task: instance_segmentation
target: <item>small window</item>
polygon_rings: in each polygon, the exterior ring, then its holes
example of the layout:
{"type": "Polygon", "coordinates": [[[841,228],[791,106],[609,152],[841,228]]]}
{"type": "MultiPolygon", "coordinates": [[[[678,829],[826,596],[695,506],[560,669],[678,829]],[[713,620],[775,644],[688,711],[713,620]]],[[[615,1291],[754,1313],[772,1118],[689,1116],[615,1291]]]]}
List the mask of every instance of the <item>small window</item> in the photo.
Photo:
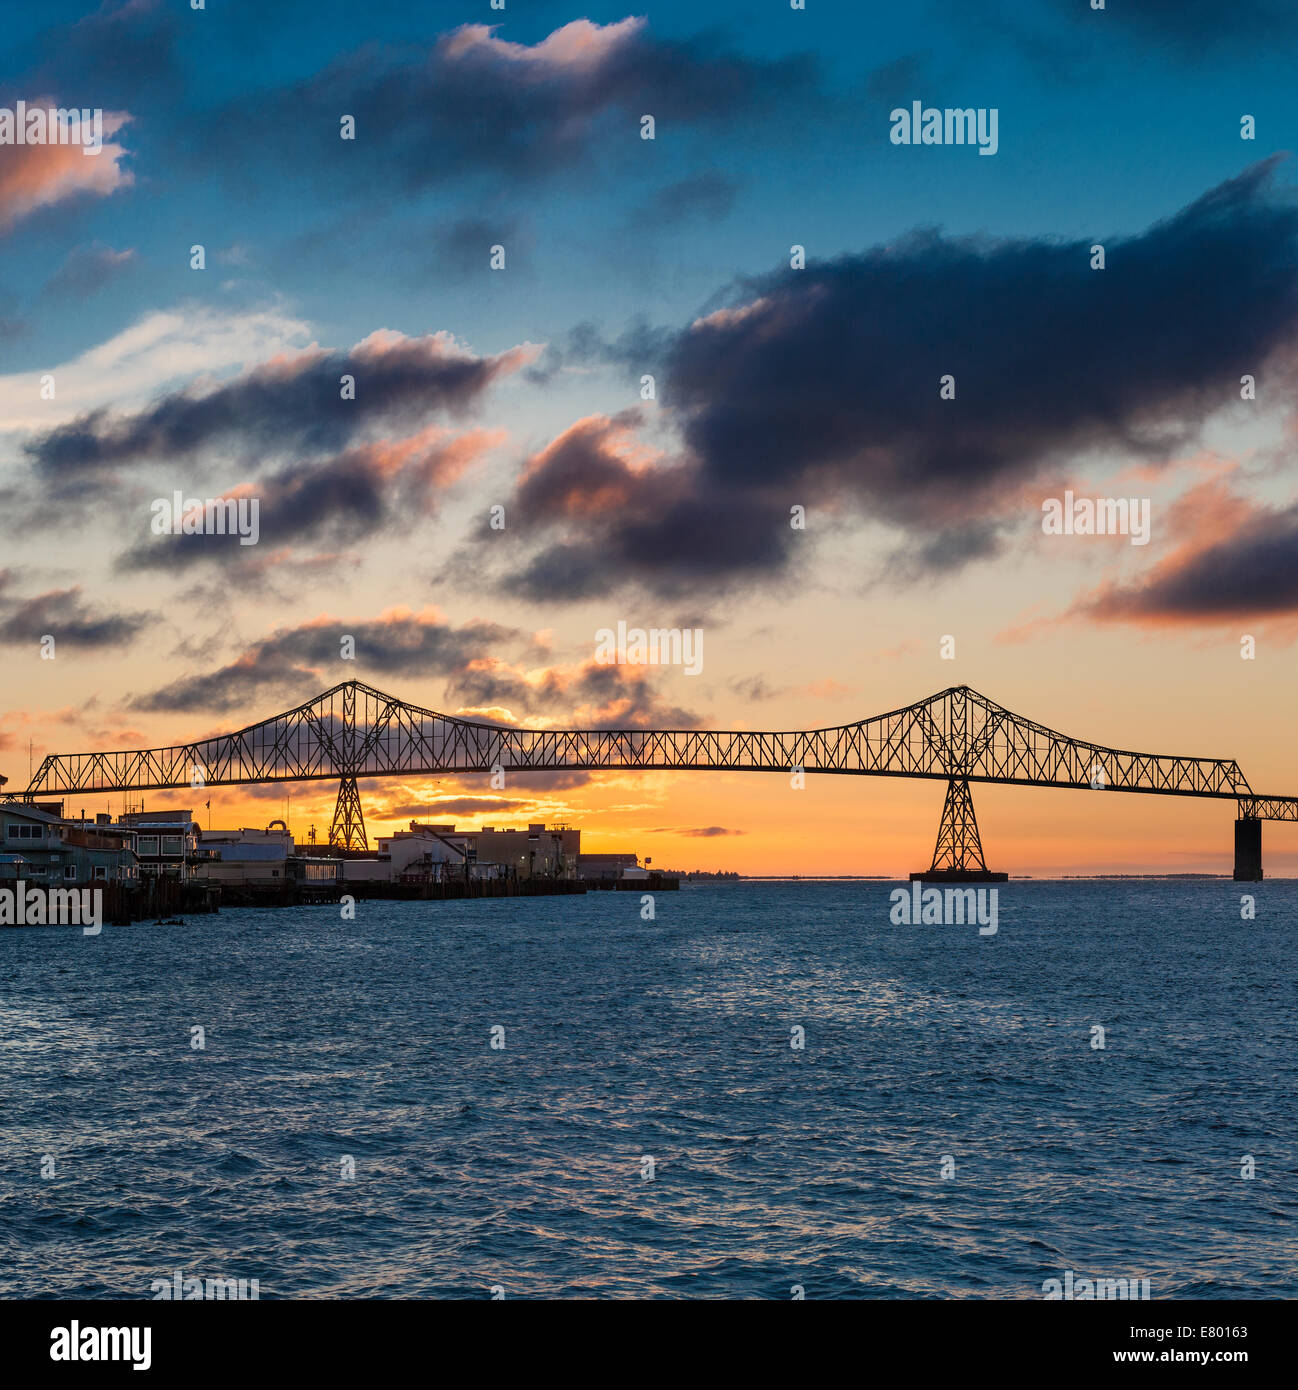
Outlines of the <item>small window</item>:
{"type": "Polygon", "coordinates": [[[158,853],[158,838],[155,834],[150,836],[141,836],[139,839],[139,848],[138,852],[142,855],[156,856],[158,853]]]}
{"type": "Polygon", "coordinates": [[[162,837],[162,854],[165,856],[179,856],[182,852],[182,837],[168,835],[162,837]]]}
{"type": "Polygon", "coordinates": [[[64,866],[64,876],[65,880],[74,880],[76,876],[75,864],[68,864],[64,866]]]}
{"type": "Polygon", "coordinates": [[[94,879],[97,881],[106,881],[107,877],[107,871],[105,866],[96,866],[94,869],[94,879]]]}
{"type": "Polygon", "coordinates": [[[15,823],[10,823],[7,828],[7,838],[12,839],[20,839],[22,827],[15,823]]]}

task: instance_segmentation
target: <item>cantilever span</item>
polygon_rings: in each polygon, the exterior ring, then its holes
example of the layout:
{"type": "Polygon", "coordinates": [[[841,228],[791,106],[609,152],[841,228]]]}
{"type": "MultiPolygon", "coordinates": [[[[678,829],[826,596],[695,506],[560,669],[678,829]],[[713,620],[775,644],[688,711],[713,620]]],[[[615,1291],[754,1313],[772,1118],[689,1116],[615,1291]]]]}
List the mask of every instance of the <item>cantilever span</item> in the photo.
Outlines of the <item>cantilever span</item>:
{"type": "Polygon", "coordinates": [[[1071,738],[1014,713],[966,686],[949,688],[904,708],[846,725],[792,732],[624,729],[529,730],[448,716],[415,706],[354,680],[339,684],[300,706],[242,729],[192,743],[150,750],[48,755],[23,795],[89,793],[337,778],[341,791],[329,840],[349,848],[367,845],[356,779],[396,775],[554,770],[706,770],[820,773],[941,779],[949,784],[931,875],[986,874],[968,787],[972,783],[1091,788],[1137,793],[1234,799],[1238,804],[1236,877],[1260,877],[1260,820],[1298,820],[1298,798],[1255,795],[1235,760],[1138,753],[1071,738]]]}

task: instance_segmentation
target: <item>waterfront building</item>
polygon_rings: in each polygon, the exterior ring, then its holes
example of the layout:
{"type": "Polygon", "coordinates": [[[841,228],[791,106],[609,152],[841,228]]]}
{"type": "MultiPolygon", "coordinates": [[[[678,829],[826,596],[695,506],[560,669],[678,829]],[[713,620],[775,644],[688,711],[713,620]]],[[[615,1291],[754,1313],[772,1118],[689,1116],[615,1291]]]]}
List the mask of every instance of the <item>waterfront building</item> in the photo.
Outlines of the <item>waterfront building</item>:
{"type": "Polygon", "coordinates": [[[464,832],[477,863],[511,866],[519,878],[541,877],[576,878],[580,848],[581,830],[566,826],[547,827],[535,822],[524,830],[484,826],[481,830],[464,832]]]}
{"type": "Polygon", "coordinates": [[[111,825],[108,815],[100,815],[93,821],[64,819],[61,803],[41,803],[7,800],[0,802],[0,847],[3,851],[0,878],[21,879],[35,886],[64,887],[116,883],[129,885],[139,883],[140,871],[134,828],[111,825]]]}
{"type": "Polygon", "coordinates": [[[193,877],[198,860],[200,828],[189,809],[128,812],[119,816],[119,823],[134,830],[137,835],[137,849],[142,877],[173,878],[185,883],[193,877]]]}
{"type": "Polygon", "coordinates": [[[281,887],[288,879],[288,862],[295,852],[294,840],[283,821],[273,821],[264,829],[245,827],[235,830],[200,831],[195,862],[195,874],[224,885],[241,887],[256,886],[281,887]]]}
{"type": "Polygon", "coordinates": [[[638,860],[636,854],[627,852],[611,853],[579,854],[577,876],[584,881],[600,882],[616,880],[630,870],[637,870],[638,860]]]}

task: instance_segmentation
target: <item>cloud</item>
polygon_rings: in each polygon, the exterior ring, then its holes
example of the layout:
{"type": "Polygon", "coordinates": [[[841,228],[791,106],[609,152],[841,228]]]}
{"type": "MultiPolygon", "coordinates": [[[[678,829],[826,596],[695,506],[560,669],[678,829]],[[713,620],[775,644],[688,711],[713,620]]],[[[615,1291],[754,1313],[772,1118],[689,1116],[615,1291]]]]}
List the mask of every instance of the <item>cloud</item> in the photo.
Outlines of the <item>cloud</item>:
{"type": "Polygon", "coordinates": [[[655,455],[637,440],[643,414],[581,419],[524,464],[510,511],[536,548],[504,575],[504,584],[534,600],[581,598],[633,583],[664,595],[784,577],[807,543],[788,523],[792,504],[894,526],[908,539],[889,571],[896,582],[913,582],[997,553],[1006,527],[1022,523],[1022,491],[1042,469],[1103,449],[1159,466],[1194,440],[1207,419],[1239,400],[1239,376],[1289,368],[1298,342],[1298,200],[1276,181],[1276,159],[1257,164],[1139,235],[1105,237],[1107,269],[1091,270],[1090,241],[962,239],[927,230],[866,252],[738,283],[723,305],[676,334],[662,353],[659,409],[680,440],[673,451],[655,455]],[[955,399],[941,399],[939,382],[954,377],[955,399]]]}
{"type": "Polygon", "coordinates": [[[371,425],[419,425],[438,412],[462,414],[495,380],[531,362],[536,350],[524,345],[490,357],[477,357],[444,332],[416,338],[380,329],[346,352],[315,347],[269,360],[225,383],[191,385],[166,395],[143,409],[126,415],[100,406],[29,441],[25,451],[39,473],[50,480],[67,481],[129,462],[182,460],[213,444],[233,444],[250,454],[340,447],[371,425]],[[355,399],[345,399],[341,380],[345,375],[355,379],[355,399]]]}
{"type": "Polygon", "coordinates": [[[643,17],[603,25],[578,18],[531,45],[500,37],[499,26],[468,24],[444,34],[430,48],[383,49],[371,46],[255,106],[233,107],[213,123],[224,145],[246,151],[262,148],[283,171],[302,171],[364,197],[394,185],[408,193],[450,180],[504,174],[515,180],[533,180],[564,170],[589,167],[598,134],[605,132],[625,146],[639,139],[640,115],[649,113],[667,130],[775,109],[815,89],[816,68],[808,58],[749,59],[727,49],[714,34],[680,40],[654,37],[643,17]],[[339,139],[341,113],[355,116],[356,140],[339,139]]]}
{"type": "Polygon", "coordinates": [[[466,796],[444,799],[435,799],[422,803],[407,803],[386,807],[381,818],[390,819],[409,817],[426,822],[439,822],[441,817],[459,815],[476,816],[500,812],[525,813],[535,803],[513,798],[481,798],[466,796]]]}
{"type": "Polygon", "coordinates": [[[743,835],[745,831],[717,826],[698,828],[657,827],[648,833],[655,834],[669,834],[697,838],[711,838],[736,835],[743,835]]]}
{"type": "Polygon", "coordinates": [[[519,536],[543,541],[524,562],[509,571],[501,586],[536,601],[583,598],[637,579],[659,593],[697,598],[700,586],[731,582],[745,574],[760,578],[784,565],[791,536],[787,495],[718,487],[694,464],[666,460],[637,443],[633,429],[644,417],[631,410],[615,417],[593,416],[580,420],[526,462],[507,511],[519,536]],[[546,540],[555,530],[567,533],[559,540],[546,540]]]}
{"type": "Polygon", "coordinates": [[[101,649],[128,646],[142,629],[158,620],[158,614],[143,612],[112,613],[86,602],[81,586],[49,591],[29,598],[8,595],[12,571],[0,571],[0,645],[38,644],[48,635],[55,639],[55,651],[65,644],[74,648],[101,649]]]}
{"type": "Polygon", "coordinates": [[[575,789],[589,784],[593,778],[592,773],[585,771],[566,770],[560,771],[516,770],[510,773],[511,782],[522,782],[525,786],[538,788],[545,793],[575,789]]]}
{"type": "MultiPolygon", "coordinates": [[[[518,634],[489,622],[473,622],[454,627],[433,610],[417,613],[397,608],[374,620],[352,621],[323,617],[301,625],[281,629],[244,651],[237,659],[217,669],[185,675],[160,688],[131,697],[129,708],[145,712],[170,712],[198,708],[224,713],[244,708],[249,700],[285,699],[296,703],[347,677],[378,680],[393,676],[447,676],[460,672],[487,649],[518,634]],[[355,659],[341,659],[341,639],[347,634],[355,639],[355,659]]],[[[278,711],[266,708],[252,718],[267,718],[278,711]]]]}
{"type": "MultiPolygon", "coordinates": [[[[131,185],[134,177],[122,162],[128,157],[125,148],[111,139],[128,124],[130,117],[125,112],[102,113],[102,146],[97,154],[87,154],[81,144],[0,145],[0,234],[11,229],[15,223],[37,210],[85,195],[104,197],[131,185]]],[[[29,100],[28,109],[39,107],[46,110],[60,107],[61,103],[49,97],[29,100]]]]}
{"type": "Polygon", "coordinates": [[[728,683],[730,690],[743,699],[755,703],[765,702],[786,695],[789,687],[772,687],[763,675],[741,678],[733,678],[728,683]]]}
{"type": "Polygon", "coordinates": [[[1164,560],[1132,582],[1109,581],[1077,601],[1069,616],[1152,625],[1260,620],[1298,615],[1298,502],[1276,509],[1257,506],[1229,493],[1221,481],[1201,485],[1180,501],[1171,524],[1187,535],[1185,541],[1164,560]]]}
{"type": "MultiPolygon", "coordinates": [[[[214,559],[231,571],[251,567],[251,579],[261,582],[267,557],[262,547],[288,547],[305,543],[351,544],[370,536],[399,534],[436,512],[442,496],[491,447],[503,442],[504,431],[476,430],[458,434],[431,425],[412,437],[359,445],[325,461],[295,464],[221,495],[226,498],[257,500],[259,537],[256,547],[244,546],[236,534],[152,535],[141,513],[142,541],[119,559],[120,570],[166,569],[173,572],[214,559]]],[[[280,550],[276,564],[288,563],[292,552],[280,550]]]]}
{"type": "Polygon", "coordinates": [[[432,252],[423,259],[427,271],[455,277],[478,273],[490,273],[491,249],[497,245],[504,245],[511,270],[517,271],[522,263],[523,255],[530,248],[532,239],[520,218],[509,214],[493,217],[469,216],[436,226],[432,234],[432,252]]]}
{"type": "Polygon", "coordinates": [[[766,278],[736,304],[697,321],[680,337],[669,360],[666,398],[685,418],[685,439],[711,479],[732,485],[779,480],[843,486],[876,511],[930,533],[966,519],[970,504],[995,510],[994,491],[1032,475],[1044,460],[1106,446],[1155,460],[1191,440],[1204,419],[1237,396],[1238,374],[1298,339],[1298,203],[1275,184],[1272,160],[1214,189],[1184,211],[1132,238],[1107,238],[1107,269],[1091,270],[1089,243],[951,238],[920,232],[890,247],[766,278]],[[955,378],[955,400],[940,399],[938,382],[948,373],[955,378]]]}
{"type": "Polygon", "coordinates": [[[298,353],[310,336],[307,324],[273,307],[232,312],[188,302],[174,309],[150,312],[114,336],[72,359],[33,371],[0,376],[0,418],[7,429],[36,431],[41,438],[49,436],[54,426],[81,413],[104,422],[113,419],[101,410],[103,401],[112,401],[118,409],[144,401],[177,381],[203,373],[217,373],[246,364],[298,353]],[[47,372],[56,377],[57,395],[55,401],[42,401],[40,376],[47,372]]]}
{"type": "Polygon", "coordinates": [[[48,282],[46,288],[47,293],[84,299],[99,292],[120,275],[135,259],[135,249],[117,251],[98,242],[74,248],[48,282]]]}
{"type": "MultiPolygon", "coordinates": [[[[27,80],[30,88],[80,94],[90,88],[97,104],[129,104],[134,108],[152,96],[151,106],[174,98],[179,74],[176,58],[176,41],[182,29],[175,7],[164,0],[108,0],[73,23],[52,26],[40,36],[42,55],[27,80]]],[[[0,89],[6,96],[17,90],[8,81],[0,89]]]]}
{"type": "Polygon", "coordinates": [[[719,220],[731,212],[739,184],[718,171],[706,171],[658,189],[634,216],[633,222],[660,227],[675,226],[692,219],[719,220]]]}
{"type": "Polygon", "coordinates": [[[526,723],[528,727],[570,727],[603,729],[655,727],[694,728],[701,722],[690,710],[669,704],[658,694],[645,667],[587,662],[571,668],[548,667],[526,672],[495,658],[481,658],[469,663],[450,683],[447,692],[463,702],[456,712],[465,717],[477,717],[475,711],[492,710],[497,723],[526,723]]]}
{"type": "MultiPolygon", "coordinates": [[[[1201,54],[1205,48],[1245,47],[1254,53],[1260,41],[1273,43],[1298,33],[1298,10],[1287,0],[1234,0],[1226,7],[1217,0],[1140,0],[1139,5],[1114,4],[1100,17],[1144,44],[1183,55],[1201,54]]],[[[1094,23],[1097,14],[1075,0],[1053,0],[1054,6],[1078,24],[1094,23]]]]}

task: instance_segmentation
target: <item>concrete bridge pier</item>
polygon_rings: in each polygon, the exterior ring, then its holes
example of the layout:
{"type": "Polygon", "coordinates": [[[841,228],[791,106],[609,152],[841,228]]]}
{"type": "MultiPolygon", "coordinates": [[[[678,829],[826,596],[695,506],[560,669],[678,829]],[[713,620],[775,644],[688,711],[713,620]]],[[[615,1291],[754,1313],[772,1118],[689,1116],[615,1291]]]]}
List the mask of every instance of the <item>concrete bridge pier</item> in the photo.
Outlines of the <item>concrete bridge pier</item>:
{"type": "Polygon", "coordinates": [[[1243,817],[1235,821],[1235,856],[1233,877],[1235,881],[1259,881],[1263,880],[1261,841],[1261,819],[1253,817],[1243,817]]]}

